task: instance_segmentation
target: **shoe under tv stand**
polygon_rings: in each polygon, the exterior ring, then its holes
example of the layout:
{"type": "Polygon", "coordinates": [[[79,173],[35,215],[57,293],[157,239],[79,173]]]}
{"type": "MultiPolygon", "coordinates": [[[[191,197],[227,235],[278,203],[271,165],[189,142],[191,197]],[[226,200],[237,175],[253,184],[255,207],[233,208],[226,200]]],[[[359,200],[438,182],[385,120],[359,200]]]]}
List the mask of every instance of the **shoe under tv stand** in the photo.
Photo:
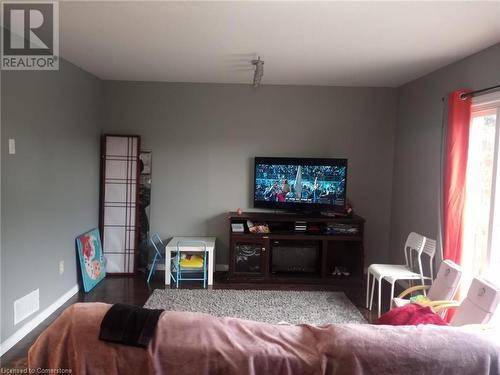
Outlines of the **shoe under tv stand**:
{"type": "Polygon", "coordinates": [[[350,281],[360,281],[362,277],[364,264],[363,233],[365,220],[361,217],[356,215],[349,217],[334,217],[324,216],[317,213],[310,214],[279,212],[260,211],[258,212],[229,213],[230,255],[228,277],[230,281],[252,282],[303,283],[336,283],[343,284],[350,281]],[[326,233],[325,228],[339,224],[344,228],[356,228],[357,232],[353,234],[332,234],[326,233]],[[257,224],[268,224],[271,233],[251,233],[247,225],[247,220],[257,224]],[[336,267],[348,270],[349,276],[338,276],[332,275],[336,267]],[[297,221],[306,223],[307,230],[303,232],[294,230],[297,221]],[[244,224],[244,233],[233,232],[232,224],[244,224]]]}

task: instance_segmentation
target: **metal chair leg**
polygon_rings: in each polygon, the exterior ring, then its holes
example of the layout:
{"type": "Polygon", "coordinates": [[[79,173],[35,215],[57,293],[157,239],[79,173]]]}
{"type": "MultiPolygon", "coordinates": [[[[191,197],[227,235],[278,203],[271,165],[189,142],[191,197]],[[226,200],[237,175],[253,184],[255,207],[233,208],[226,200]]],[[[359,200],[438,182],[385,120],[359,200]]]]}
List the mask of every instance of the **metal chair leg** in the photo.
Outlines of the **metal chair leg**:
{"type": "Polygon", "coordinates": [[[204,274],[203,279],[203,287],[206,288],[207,276],[207,272],[206,255],[206,251],[204,252],[203,261],[203,270],[204,274]]]}
{"type": "Polygon", "coordinates": [[[380,317],[381,313],[381,289],[382,279],[379,279],[378,284],[378,317],[380,317]]]}
{"type": "Polygon", "coordinates": [[[150,281],[151,277],[154,272],[154,271],[156,264],[157,258],[157,254],[155,254],[155,255],[152,262],[150,270],[148,275],[147,282],[148,284],[150,281]]]}
{"type": "Polygon", "coordinates": [[[366,297],[366,307],[368,310],[369,306],[369,302],[370,282],[370,273],[371,272],[367,271],[367,280],[366,297]]]}
{"type": "Polygon", "coordinates": [[[369,308],[370,312],[372,310],[374,294],[375,287],[375,283],[376,279],[374,275],[372,275],[372,286],[371,291],[370,304],[369,308]]]}
{"type": "Polygon", "coordinates": [[[391,284],[391,290],[390,301],[389,310],[391,310],[393,305],[394,293],[395,286],[395,282],[394,280],[391,284]]]}
{"type": "Polygon", "coordinates": [[[181,276],[180,263],[180,259],[181,255],[179,252],[178,255],[176,262],[176,288],[179,288],[179,283],[181,276]]]}

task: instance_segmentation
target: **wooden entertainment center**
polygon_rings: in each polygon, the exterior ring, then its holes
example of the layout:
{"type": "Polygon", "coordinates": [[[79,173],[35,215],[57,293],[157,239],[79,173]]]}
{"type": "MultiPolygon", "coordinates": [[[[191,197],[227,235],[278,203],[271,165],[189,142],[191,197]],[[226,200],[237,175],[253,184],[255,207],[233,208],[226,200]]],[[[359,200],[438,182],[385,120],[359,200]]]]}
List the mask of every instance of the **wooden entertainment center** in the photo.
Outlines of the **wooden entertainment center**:
{"type": "Polygon", "coordinates": [[[352,281],[360,281],[363,274],[364,260],[363,239],[364,219],[355,215],[351,217],[333,217],[317,214],[311,215],[288,213],[260,212],[229,212],[230,247],[229,280],[248,282],[293,282],[330,283],[352,281]],[[246,222],[267,225],[270,233],[251,233],[246,222]],[[336,267],[346,271],[349,275],[332,275],[336,267]],[[235,232],[243,227],[243,232],[235,232]]]}

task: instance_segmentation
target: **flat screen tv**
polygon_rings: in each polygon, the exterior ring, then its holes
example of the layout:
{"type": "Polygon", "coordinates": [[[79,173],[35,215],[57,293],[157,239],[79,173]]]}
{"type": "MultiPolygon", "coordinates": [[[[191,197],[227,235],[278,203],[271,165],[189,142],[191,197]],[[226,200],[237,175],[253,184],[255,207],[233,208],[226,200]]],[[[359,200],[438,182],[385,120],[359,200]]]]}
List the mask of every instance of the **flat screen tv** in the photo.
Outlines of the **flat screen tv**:
{"type": "Polygon", "coordinates": [[[347,159],[299,158],[255,157],[254,188],[254,207],[311,211],[326,211],[345,212],[347,172],[347,159]]]}

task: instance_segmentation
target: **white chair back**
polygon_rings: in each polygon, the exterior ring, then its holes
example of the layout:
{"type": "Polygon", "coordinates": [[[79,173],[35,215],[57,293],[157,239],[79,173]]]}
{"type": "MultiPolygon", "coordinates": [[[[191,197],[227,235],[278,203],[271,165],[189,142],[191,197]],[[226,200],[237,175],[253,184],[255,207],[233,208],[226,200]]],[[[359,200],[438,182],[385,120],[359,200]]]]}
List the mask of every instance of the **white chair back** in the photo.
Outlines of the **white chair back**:
{"type": "Polygon", "coordinates": [[[425,239],[424,245],[422,251],[424,253],[428,256],[432,258],[434,257],[436,250],[436,240],[426,237],[424,237],[425,239]]]}
{"type": "Polygon", "coordinates": [[[441,300],[450,300],[454,297],[459,285],[461,279],[462,273],[461,267],[456,264],[450,260],[444,260],[441,264],[438,271],[437,275],[428,292],[428,296],[430,300],[436,301],[441,300]]]}
{"type": "Polygon", "coordinates": [[[484,280],[478,278],[474,278],[468,291],[467,296],[458,308],[450,322],[450,325],[455,326],[459,326],[467,324],[483,324],[488,322],[498,306],[500,299],[500,288],[484,280]]]}
{"type": "Polygon", "coordinates": [[[412,252],[415,251],[417,254],[417,256],[420,255],[423,249],[425,241],[425,237],[415,232],[411,232],[408,236],[404,246],[405,259],[406,265],[408,268],[412,269],[413,264],[412,262],[413,256],[412,252]]]}
{"type": "Polygon", "coordinates": [[[429,267],[430,279],[433,280],[433,261],[436,250],[436,241],[430,238],[424,236],[415,232],[411,232],[408,237],[405,244],[405,249],[404,247],[406,265],[409,269],[422,275],[423,275],[422,258],[422,254],[428,255],[429,267]],[[413,260],[415,253],[417,260],[418,269],[415,269],[413,260]]]}
{"type": "Polygon", "coordinates": [[[405,243],[405,249],[409,250],[410,249],[420,252],[422,251],[424,245],[424,241],[425,237],[424,236],[414,232],[409,233],[409,234],[405,243]]]}

